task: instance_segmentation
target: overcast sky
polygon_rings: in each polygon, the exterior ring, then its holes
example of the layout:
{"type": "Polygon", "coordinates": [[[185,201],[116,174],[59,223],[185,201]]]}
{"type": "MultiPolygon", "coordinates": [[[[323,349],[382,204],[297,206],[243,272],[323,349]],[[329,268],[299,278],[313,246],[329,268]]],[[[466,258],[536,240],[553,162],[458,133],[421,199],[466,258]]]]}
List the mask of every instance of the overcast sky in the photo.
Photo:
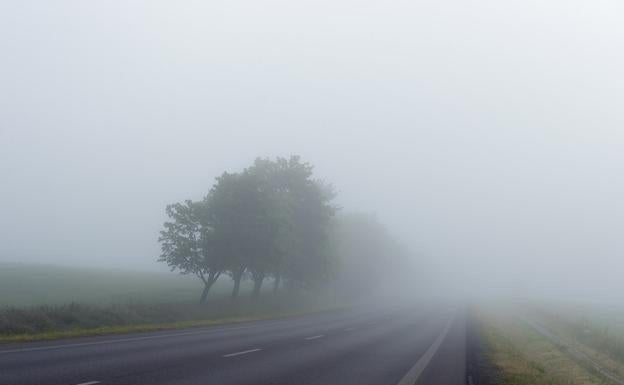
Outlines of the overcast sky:
{"type": "Polygon", "coordinates": [[[504,287],[562,288],[572,285],[624,292],[624,90],[624,3],[620,0],[515,0],[439,0],[373,1],[369,0],[53,1],[1,1],[0,7],[0,260],[86,264],[152,269],[159,251],[157,240],[167,202],[202,198],[220,172],[240,170],[258,156],[299,154],[316,166],[317,175],[335,184],[343,209],[374,212],[395,233],[446,276],[494,290],[504,287]]]}

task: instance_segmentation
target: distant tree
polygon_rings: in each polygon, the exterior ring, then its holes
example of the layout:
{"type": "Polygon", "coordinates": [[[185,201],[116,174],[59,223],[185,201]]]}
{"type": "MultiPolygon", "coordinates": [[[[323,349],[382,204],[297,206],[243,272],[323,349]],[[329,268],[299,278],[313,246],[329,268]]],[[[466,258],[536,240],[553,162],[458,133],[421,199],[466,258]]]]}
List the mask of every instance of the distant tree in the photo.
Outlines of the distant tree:
{"type": "Polygon", "coordinates": [[[406,279],[414,281],[413,259],[406,248],[396,241],[374,215],[359,213],[352,213],[339,216],[334,222],[332,233],[332,244],[333,252],[336,257],[336,286],[341,293],[349,297],[356,297],[369,294],[383,282],[391,282],[397,287],[404,284],[406,279]]]}
{"type": "Polygon", "coordinates": [[[205,282],[205,291],[202,297],[203,301],[213,283],[225,271],[233,280],[232,298],[237,299],[242,281],[247,275],[254,281],[252,296],[257,298],[267,277],[274,278],[274,293],[284,281],[290,288],[310,288],[328,280],[334,265],[331,259],[329,244],[330,223],[336,209],[331,203],[335,195],[332,187],[319,180],[313,178],[313,167],[294,156],[289,158],[266,159],[258,158],[253,165],[238,173],[225,173],[218,177],[208,195],[200,202],[187,202],[168,206],[167,212],[172,221],[166,223],[160,237],[163,253],[160,260],[168,263],[174,269],[180,269],[184,274],[194,273],[205,282]]]}
{"type": "Polygon", "coordinates": [[[204,303],[210,289],[224,271],[226,267],[224,255],[218,248],[213,227],[208,220],[207,213],[207,206],[202,202],[193,202],[188,200],[183,203],[172,204],[167,206],[166,211],[170,220],[164,224],[164,229],[160,234],[159,240],[162,252],[159,261],[164,262],[173,270],[178,270],[183,274],[193,274],[200,278],[204,285],[200,299],[200,303],[204,303]]]}
{"type": "Polygon", "coordinates": [[[253,229],[256,220],[252,209],[254,205],[252,201],[254,197],[253,187],[242,174],[234,173],[223,173],[216,181],[205,201],[209,209],[209,217],[215,228],[215,237],[218,241],[222,252],[226,259],[226,270],[228,274],[234,281],[234,286],[231,295],[233,299],[237,298],[240,289],[240,285],[248,266],[248,257],[254,246],[252,240],[256,235],[253,229]]]}
{"type": "MultiPolygon", "coordinates": [[[[249,269],[254,285],[252,293],[253,298],[259,297],[264,280],[269,276],[277,277],[283,260],[288,251],[291,224],[290,217],[290,198],[286,189],[280,187],[280,171],[275,161],[258,158],[251,167],[247,168],[244,172],[252,178],[257,188],[257,197],[255,201],[257,205],[259,224],[258,230],[261,234],[254,252],[249,260],[249,269]]],[[[275,278],[277,285],[279,285],[279,279],[275,278]]]]}
{"type": "Polygon", "coordinates": [[[254,279],[254,296],[259,295],[262,283],[272,268],[276,234],[279,230],[280,225],[279,202],[272,193],[262,173],[256,172],[252,169],[247,169],[240,173],[234,174],[224,174],[218,178],[206,201],[208,203],[211,221],[214,225],[217,239],[223,244],[222,248],[227,256],[227,271],[234,281],[232,296],[233,300],[238,296],[241,282],[247,273],[254,279]]]}
{"type": "Polygon", "coordinates": [[[313,287],[330,278],[331,264],[329,249],[329,242],[330,222],[337,209],[331,202],[335,196],[333,187],[318,179],[313,179],[313,166],[304,162],[297,156],[293,156],[287,159],[281,158],[276,159],[277,189],[287,196],[289,219],[288,237],[285,241],[285,251],[288,255],[280,262],[284,265],[278,268],[288,281],[289,285],[294,288],[301,287],[313,287]]]}

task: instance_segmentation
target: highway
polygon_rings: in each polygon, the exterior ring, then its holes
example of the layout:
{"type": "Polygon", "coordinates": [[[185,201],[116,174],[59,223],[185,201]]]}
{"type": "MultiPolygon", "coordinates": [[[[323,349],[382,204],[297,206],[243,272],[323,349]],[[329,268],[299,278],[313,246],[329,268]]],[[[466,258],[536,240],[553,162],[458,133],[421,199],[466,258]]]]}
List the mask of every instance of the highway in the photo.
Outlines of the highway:
{"type": "Polygon", "coordinates": [[[425,384],[466,385],[466,323],[464,311],[443,306],[404,306],[361,307],[274,320],[258,321],[220,326],[124,335],[94,337],[22,344],[0,345],[0,385],[94,385],[98,384],[159,385],[215,384],[222,385],[268,385],[272,384],[315,385],[404,385],[425,384]]]}

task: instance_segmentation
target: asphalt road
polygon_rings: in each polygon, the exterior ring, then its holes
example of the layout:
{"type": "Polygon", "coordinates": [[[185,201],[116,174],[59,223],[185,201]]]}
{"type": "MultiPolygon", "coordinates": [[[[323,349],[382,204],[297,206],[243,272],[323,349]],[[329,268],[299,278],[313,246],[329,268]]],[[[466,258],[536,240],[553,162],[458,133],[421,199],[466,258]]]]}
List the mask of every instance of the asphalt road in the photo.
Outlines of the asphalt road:
{"type": "Polygon", "coordinates": [[[267,385],[272,384],[317,385],[404,385],[423,384],[466,385],[466,338],[465,315],[462,311],[440,306],[387,306],[373,308],[358,308],[269,321],[261,321],[215,327],[114,336],[0,346],[0,385],[75,385],[116,384],[149,385],[170,384],[267,385]]]}

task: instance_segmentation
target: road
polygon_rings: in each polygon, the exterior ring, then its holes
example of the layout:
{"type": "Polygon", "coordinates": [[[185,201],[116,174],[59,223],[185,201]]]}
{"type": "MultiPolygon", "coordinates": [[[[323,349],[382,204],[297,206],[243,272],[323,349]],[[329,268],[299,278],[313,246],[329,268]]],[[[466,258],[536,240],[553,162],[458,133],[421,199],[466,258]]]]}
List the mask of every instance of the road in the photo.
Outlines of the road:
{"type": "Polygon", "coordinates": [[[0,346],[0,385],[84,385],[107,384],[158,385],[162,384],[183,385],[191,384],[246,385],[294,384],[321,385],[402,385],[425,384],[464,385],[466,381],[465,315],[463,311],[440,306],[389,306],[370,308],[357,308],[275,320],[250,322],[223,326],[137,334],[86,338],[0,346]]]}

